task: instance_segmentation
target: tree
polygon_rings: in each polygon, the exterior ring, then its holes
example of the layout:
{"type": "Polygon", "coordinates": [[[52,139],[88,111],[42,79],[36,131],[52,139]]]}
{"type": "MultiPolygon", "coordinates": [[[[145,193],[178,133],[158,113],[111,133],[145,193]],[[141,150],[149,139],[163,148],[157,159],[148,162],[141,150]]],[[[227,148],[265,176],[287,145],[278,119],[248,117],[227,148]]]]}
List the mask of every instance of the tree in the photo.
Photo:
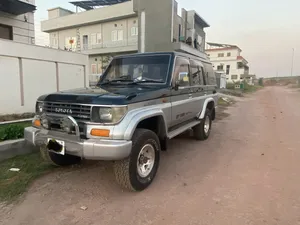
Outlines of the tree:
{"type": "Polygon", "coordinates": [[[102,72],[104,72],[108,66],[111,60],[112,60],[112,56],[110,55],[104,55],[106,56],[102,56],[102,72]]]}

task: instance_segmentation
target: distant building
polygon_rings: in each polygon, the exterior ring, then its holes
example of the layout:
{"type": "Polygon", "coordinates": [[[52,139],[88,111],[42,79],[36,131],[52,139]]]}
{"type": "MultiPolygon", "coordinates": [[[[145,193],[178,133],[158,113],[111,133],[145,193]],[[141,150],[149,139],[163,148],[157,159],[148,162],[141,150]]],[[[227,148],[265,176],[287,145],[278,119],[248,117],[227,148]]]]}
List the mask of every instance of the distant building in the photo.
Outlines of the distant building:
{"type": "Polygon", "coordinates": [[[21,0],[1,0],[0,5],[0,39],[6,39],[28,44],[34,44],[35,42],[34,17],[34,12],[36,8],[34,0],[29,0],[25,1],[21,0]]]}
{"type": "Polygon", "coordinates": [[[204,53],[205,45],[205,36],[204,28],[210,26],[194,11],[187,11],[183,9],[181,17],[177,15],[177,2],[174,0],[116,0],[94,0],[92,1],[82,1],[70,2],[75,6],[85,11],[81,12],[73,12],[59,7],[48,10],[48,20],[42,21],[41,25],[42,31],[49,33],[50,39],[50,47],[81,52],[89,55],[91,74],[101,74],[109,61],[110,57],[115,55],[139,52],[170,51],[176,50],[188,52],[206,57],[204,53]]]}
{"type": "Polygon", "coordinates": [[[213,43],[208,42],[207,44],[206,53],[209,57],[214,67],[215,72],[219,74],[226,74],[226,78],[227,82],[233,82],[235,83],[243,80],[244,78],[248,82],[252,84],[252,79],[256,75],[249,75],[249,69],[248,62],[241,54],[242,50],[238,46],[225,44],[213,43]]]}

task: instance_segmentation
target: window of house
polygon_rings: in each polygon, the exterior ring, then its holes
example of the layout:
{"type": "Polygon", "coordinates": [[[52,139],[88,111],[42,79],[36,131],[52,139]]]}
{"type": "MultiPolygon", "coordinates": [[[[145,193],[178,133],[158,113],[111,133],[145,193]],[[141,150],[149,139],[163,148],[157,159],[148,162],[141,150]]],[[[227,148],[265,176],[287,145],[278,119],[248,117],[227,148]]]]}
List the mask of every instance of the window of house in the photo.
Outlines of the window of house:
{"type": "Polygon", "coordinates": [[[102,38],[101,33],[94,33],[92,34],[91,35],[91,44],[94,45],[101,44],[102,38]]]}
{"type": "Polygon", "coordinates": [[[117,40],[119,41],[123,40],[123,30],[118,30],[117,37],[118,35],[117,40]]]}
{"type": "Polygon", "coordinates": [[[185,86],[189,86],[190,84],[189,66],[189,62],[187,59],[180,57],[179,56],[176,60],[174,74],[175,80],[179,82],[179,86],[183,87],[185,86]]]}
{"type": "Polygon", "coordinates": [[[3,39],[13,40],[13,28],[10,26],[0,24],[0,38],[3,39]]]}
{"type": "Polygon", "coordinates": [[[131,36],[137,36],[138,34],[138,27],[132,27],[131,30],[131,36]]]}
{"type": "Polygon", "coordinates": [[[229,51],[227,54],[227,57],[230,57],[231,55],[231,53],[229,51]]]}
{"type": "Polygon", "coordinates": [[[118,39],[118,34],[117,30],[113,30],[115,31],[112,31],[111,35],[112,37],[112,41],[117,41],[118,39]]]}
{"type": "Polygon", "coordinates": [[[218,65],[217,68],[218,71],[223,70],[223,65],[218,65]]]}
{"type": "Polygon", "coordinates": [[[97,74],[97,64],[91,64],[91,73],[93,74],[97,74]]]}
{"type": "Polygon", "coordinates": [[[192,85],[201,85],[205,84],[203,82],[203,78],[201,69],[202,65],[196,61],[192,60],[190,60],[190,61],[191,81],[192,85]]]}
{"type": "Polygon", "coordinates": [[[122,41],[123,39],[123,30],[116,30],[112,31],[112,41],[122,41]]]}
{"type": "Polygon", "coordinates": [[[224,57],[224,53],[218,53],[218,57],[224,57]]]}
{"type": "Polygon", "coordinates": [[[232,80],[236,80],[237,79],[237,75],[231,75],[231,78],[232,80]]]}
{"type": "Polygon", "coordinates": [[[243,69],[244,67],[243,63],[242,62],[238,62],[237,65],[238,70],[239,69],[243,69]]]}
{"type": "Polygon", "coordinates": [[[226,74],[228,75],[230,72],[230,65],[227,65],[226,68],[226,74]]]}

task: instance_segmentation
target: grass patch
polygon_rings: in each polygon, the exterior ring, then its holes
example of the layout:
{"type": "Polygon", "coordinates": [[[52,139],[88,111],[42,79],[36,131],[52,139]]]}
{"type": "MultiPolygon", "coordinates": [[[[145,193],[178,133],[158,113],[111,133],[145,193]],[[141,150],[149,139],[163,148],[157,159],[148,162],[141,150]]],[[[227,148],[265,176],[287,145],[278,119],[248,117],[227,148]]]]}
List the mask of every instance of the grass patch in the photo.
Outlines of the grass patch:
{"type": "Polygon", "coordinates": [[[233,96],[238,97],[244,97],[244,96],[241,90],[239,89],[221,89],[219,92],[224,94],[233,96]]]}
{"type": "Polygon", "coordinates": [[[230,104],[230,103],[226,101],[221,97],[218,99],[218,105],[226,106],[230,104]]]}
{"type": "Polygon", "coordinates": [[[235,103],[233,100],[234,99],[229,98],[219,97],[218,101],[218,105],[221,106],[227,106],[231,105],[235,103]]]}
{"type": "Polygon", "coordinates": [[[31,126],[31,122],[24,122],[15,124],[0,125],[0,142],[8,140],[13,140],[21,138],[25,137],[24,136],[24,128],[30,126],[31,126]]]}
{"type": "Polygon", "coordinates": [[[14,158],[1,162],[0,163],[0,202],[10,202],[14,200],[23,193],[27,190],[28,185],[30,185],[32,181],[41,175],[44,174],[48,171],[52,170],[55,167],[43,161],[39,153],[34,153],[28,155],[22,156],[18,156],[14,158]],[[13,172],[8,170],[11,168],[18,168],[21,170],[18,172],[13,172]]]}
{"type": "Polygon", "coordinates": [[[23,119],[29,119],[34,117],[35,113],[24,113],[22,114],[12,114],[4,115],[0,115],[0,122],[9,121],[11,121],[23,119]]]}
{"type": "Polygon", "coordinates": [[[251,85],[245,84],[244,89],[243,88],[244,93],[252,93],[264,87],[256,85],[251,85]]]}

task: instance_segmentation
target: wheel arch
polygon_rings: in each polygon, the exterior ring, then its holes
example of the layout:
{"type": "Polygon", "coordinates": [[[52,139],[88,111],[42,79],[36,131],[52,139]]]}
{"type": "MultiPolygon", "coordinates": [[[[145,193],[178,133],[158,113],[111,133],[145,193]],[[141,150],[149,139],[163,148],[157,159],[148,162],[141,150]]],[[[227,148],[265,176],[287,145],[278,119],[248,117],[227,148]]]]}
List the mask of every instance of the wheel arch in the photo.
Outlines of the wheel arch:
{"type": "Polygon", "coordinates": [[[212,120],[216,119],[215,118],[215,104],[216,106],[214,98],[210,97],[211,98],[207,98],[204,102],[201,113],[200,112],[199,119],[203,119],[204,118],[206,109],[207,109],[211,110],[212,114],[212,120]]]}
{"type": "Polygon", "coordinates": [[[158,110],[154,110],[144,111],[140,112],[135,115],[130,122],[124,134],[124,139],[129,140],[131,140],[134,133],[137,128],[142,128],[151,130],[155,132],[161,140],[167,133],[167,124],[163,113],[162,110],[156,109],[158,110]]]}

